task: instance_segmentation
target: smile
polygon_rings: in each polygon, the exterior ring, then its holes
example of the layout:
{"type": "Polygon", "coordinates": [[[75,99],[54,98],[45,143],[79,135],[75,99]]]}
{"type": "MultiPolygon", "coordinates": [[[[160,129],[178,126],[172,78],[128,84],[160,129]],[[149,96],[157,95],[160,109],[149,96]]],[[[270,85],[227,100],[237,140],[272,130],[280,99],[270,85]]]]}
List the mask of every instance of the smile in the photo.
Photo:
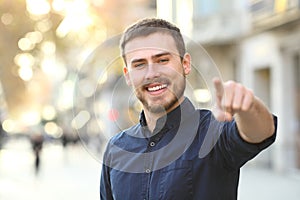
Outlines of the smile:
{"type": "Polygon", "coordinates": [[[167,87],[167,84],[163,84],[161,85],[157,85],[152,87],[148,87],[147,90],[151,92],[153,92],[158,91],[167,87]]]}

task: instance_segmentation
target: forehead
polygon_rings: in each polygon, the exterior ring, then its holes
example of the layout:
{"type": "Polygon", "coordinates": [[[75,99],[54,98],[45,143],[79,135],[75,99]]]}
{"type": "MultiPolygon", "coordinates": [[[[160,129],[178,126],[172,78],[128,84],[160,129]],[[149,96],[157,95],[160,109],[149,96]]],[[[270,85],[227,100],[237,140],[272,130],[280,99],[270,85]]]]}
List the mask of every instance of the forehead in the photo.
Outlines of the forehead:
{"type": "Polygon", "coordinates": [[[136,55],[142,55],[143,53],[158,52],[169,52],[173,54],[179,54],[174,40],[172,36],[168,34],[164,33],[154,33],[147,36],[143,36],[135,38],[131,40],[125,45],[124,52],[127,58],[129,55],[130,57],[136,55]]]}

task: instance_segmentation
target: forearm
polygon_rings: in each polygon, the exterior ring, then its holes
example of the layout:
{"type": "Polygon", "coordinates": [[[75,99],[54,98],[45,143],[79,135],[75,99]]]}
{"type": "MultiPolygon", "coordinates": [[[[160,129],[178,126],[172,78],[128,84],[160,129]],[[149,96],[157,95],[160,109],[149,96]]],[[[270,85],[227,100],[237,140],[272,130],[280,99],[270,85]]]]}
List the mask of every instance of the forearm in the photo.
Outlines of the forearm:
{"type": "Polygon", "coordinates": [[[249,110],[245,111],[241,111],[235,114],[235,118],[239,132],[242,138],[246,141],[250,143],[257,143],[261,142],[272,135],[273,134],[275,129],[272,115],[267,108],[258,98],[254,98],[253,104],[252,105],[249,110]]]}

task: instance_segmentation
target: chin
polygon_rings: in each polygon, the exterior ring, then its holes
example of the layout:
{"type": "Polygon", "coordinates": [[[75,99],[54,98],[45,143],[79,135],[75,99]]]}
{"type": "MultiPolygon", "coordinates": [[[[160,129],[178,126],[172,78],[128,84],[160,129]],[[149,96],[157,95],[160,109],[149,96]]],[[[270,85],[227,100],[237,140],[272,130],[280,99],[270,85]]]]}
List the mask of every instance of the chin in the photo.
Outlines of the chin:
{"type": "Polygon", "coordinates": [[[172,101],[167,102],[155,103],[157,104],[152,103],[148,104],[145,106],[150,112],[155,113],[165,113],[172,109],[174,106],[175,108],[178,103],[178,100],[176,99],[172,99],[172,101]]]}

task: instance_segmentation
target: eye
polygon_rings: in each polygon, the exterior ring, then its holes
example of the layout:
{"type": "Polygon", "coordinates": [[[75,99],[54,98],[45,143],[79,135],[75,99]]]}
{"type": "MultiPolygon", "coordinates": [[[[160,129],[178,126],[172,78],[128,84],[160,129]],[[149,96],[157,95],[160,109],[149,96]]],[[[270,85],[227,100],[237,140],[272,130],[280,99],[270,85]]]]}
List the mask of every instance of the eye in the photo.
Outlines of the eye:
{"type": "Polygon", "coordinates": [[[132,67],[136,68],[140,68],[145,66],[147,64],[143,62],[139,62],[132,65],[134,66],[132,67]]]}
{"type": "Polygon", "coordinates": [[[160,58],[158,61],[158,63],[165,64],[169,62],[169,59],[167,58],[160,58]]]}

